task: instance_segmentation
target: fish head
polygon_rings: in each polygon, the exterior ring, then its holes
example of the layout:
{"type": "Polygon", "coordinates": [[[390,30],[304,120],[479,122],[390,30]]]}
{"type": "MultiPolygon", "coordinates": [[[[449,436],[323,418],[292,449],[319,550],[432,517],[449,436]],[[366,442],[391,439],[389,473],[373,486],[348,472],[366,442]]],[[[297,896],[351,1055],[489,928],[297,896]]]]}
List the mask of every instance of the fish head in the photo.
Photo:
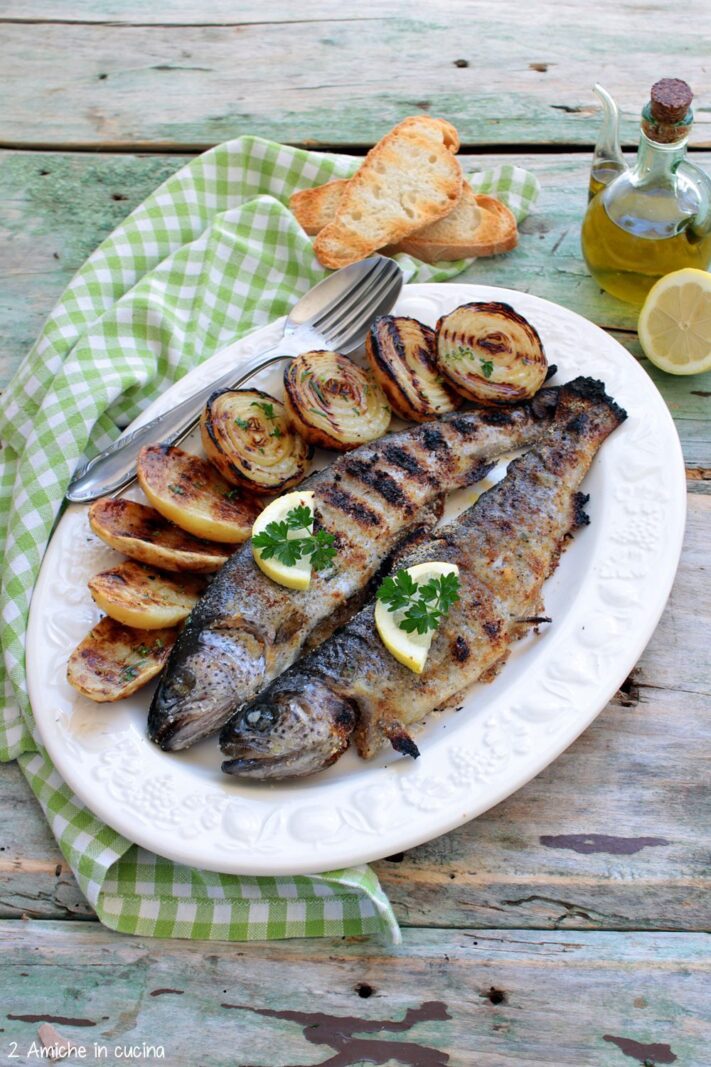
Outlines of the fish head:
{"type": "Polygon", "coordinates": [[[192,634],[186,629],[176,645],[152,701],[148,719],[149,737],[164,750],[182,749],[218,730],[241,702],[251,699],[260,689],[266,668],[265,641],[249,630],[213,627],[192,634]]]}
{"type": "Polygon", "coordinates": [[[221,750],[231,758],[222,763],[222,770],[231,775],[255,779],[278,779],[305,776],[329,766],[337,760],[347,747],[356,724],[356,715],[353,704],[335,694],[325,683],[310,678],[291,675],[287,684],[273,683],[257,699],[240,710],[223,728],[220,738],[221,750]]]}

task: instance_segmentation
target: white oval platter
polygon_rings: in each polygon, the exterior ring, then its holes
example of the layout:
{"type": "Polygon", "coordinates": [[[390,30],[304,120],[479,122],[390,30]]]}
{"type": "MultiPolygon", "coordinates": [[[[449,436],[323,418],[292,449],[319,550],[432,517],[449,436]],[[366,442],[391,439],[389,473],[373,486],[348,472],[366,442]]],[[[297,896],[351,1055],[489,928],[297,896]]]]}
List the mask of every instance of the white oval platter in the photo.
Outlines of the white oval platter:
{"type": "MultiPolygon", "coordinates": [[[[416,737],[422,756],[416,761],[387,752],[367,763],[349,751],[335,766],[311,778],[273,785],[244,782],[220,773],[221,758],[214,737],[181,754],[164,753],[146,738],[145,727],[152,686],[117,704],[95,704],[76,693],[65,680],[67,657],[100,615],[86,588],[87,579],[119,558],[90,532],[86,506],[71,505],[61,520],[47,550],[32,601],[27,646],[27,669],[32,707],[41,736],[58,771],[89,809],[124,836],[165,857],[199,868],[254,875],[314,873],[366,862],[411,848],[468,821],[518,789],[550,763],[591,723],[635,664],[653,632],[670,591],[680,553],[685,517],[685,475],[678,437],[667,407],[648,375],[619,343],[593,324],[562,307],[528,294],[480,285],[428,284],[406,286],[394,310],[434,326],[439,316],[470,300],[501,300],[511,304],[538,328],[550,363],[558,365],[557,384],[583,373],[600,379],[630,416],[603,446],[585,482],[591,525],[578,533],[543,592],[552,625],[519,643],[502,673],[491,685],[473,685],[460,707],[431,715],[416,737]]],[[[149,408],[134,425],[156,415],[229,367],[276,343],[281,334],[281,322],[256,331],[191,372],[149,408]]],[[[254,381],[281,396],[278,370],[254,381]]],[[[470,490],[451,502],[449,512],[460,510],[474,499],[470,490]]],[[[197,435],[186,447],[200,449],[197,435]]]]}

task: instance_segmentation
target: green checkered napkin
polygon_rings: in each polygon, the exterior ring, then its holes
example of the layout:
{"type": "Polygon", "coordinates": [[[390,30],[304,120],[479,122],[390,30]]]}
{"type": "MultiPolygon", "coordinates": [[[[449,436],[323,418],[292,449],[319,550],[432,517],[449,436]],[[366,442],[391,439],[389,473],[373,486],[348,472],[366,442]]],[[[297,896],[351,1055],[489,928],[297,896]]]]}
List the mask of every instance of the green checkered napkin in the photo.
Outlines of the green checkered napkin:
{"type": "MultiPolygon", "coordinates": [[[[170,178],[105,240],[74,277],[3,396],[0,420],[0,544],[4,545],[0,607],[1,677],[0,760],[18,760],[83,891],[105,925],[122,932],[143,935],[240,940],[325,935],[359,935],[384,930],[396,941],[400,934],[391,907],[373,872],[365,866],[312,877],[254,878],[194,870],[156,856],[135,845],[96,819],[60,778],[44,750],[34,724],[25,682],[24,644],[31,593],[69,479],[80,458],[104,448],[146,405],[186,372],[236,338],[285,314],[294,302],[326,273],[313,256],[311,243],[285,206],[292,191],[353,174],[357,159],[307,152],[244,136],[205,153],[170,178]]],[[[506,165],[472,176],[474,189],[498,195],[522,220],[539,194],[536,178],[517,167],[506,165]]],[[[408,281],[445,280],[463,269],[465,262],[426,266],[406,256],[398,256],[408,281]]]]}

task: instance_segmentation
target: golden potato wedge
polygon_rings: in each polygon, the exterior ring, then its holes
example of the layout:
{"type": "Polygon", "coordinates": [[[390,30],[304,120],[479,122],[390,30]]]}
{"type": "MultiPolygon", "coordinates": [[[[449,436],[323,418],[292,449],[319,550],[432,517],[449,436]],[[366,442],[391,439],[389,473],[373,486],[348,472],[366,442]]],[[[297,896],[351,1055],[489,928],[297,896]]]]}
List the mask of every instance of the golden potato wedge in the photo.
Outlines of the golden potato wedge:
{"type": "Polygon", "coordinates": [[[131,695],[157,675],[163,667],[177,636],[178,628],[172,628],[146,631],[127,627],[108,617],[103,617],[70,655],[67,670],[67,681],[83,695],[96,702],[115,702],[131,695]]]}
{"type": "Polygon", "coordinates": [[[284,373],[285,403],[289,418],[301,436],[311,444],[343,452],[379,438],[387,431],[391,418],[391,411],[383,392],[372,376],[344,355],[329,351],[311,351],[298,356],[291,361],[284,373]]]}
{"type": "Polygon", "coordinates": [[[471,400],[486,404],[509,404],[531,398],[545,381],[548,365],[541,340],[535,328],[508,304],[497,302],[481,302],[462,305],[440,319],[436,328],[436,362],[441,373],[459,393],[471,400]]]}
{"type": "Polygon", "coordinates": [[[176,581],[161,572],[134,562],[126,562],[94,576],[87,585],[95,602],[108,616],[125,625],[142,629],[151,630],[175,626],[186,618],[206,587],[207,581],[199,576],[184,575],[176,581]]]}
{"type": "Polygon", "coordinates": [[[234,544],[241,543],[249,538],[252,525],[263,504],[242,495],[238,489],[229,485],[208,461],[172,446],[152,445],[143,448],[139,454],[137,465],[138,482],[150,503],[166,518],[191,534],[208,540],[234,544]]]}
{"type": "Polygon", "coordinates": [[[460,407],[463,401],[444,380],[436,366],[434,357],[435,335],[431,328],[410,317],[386,315],[375,320],[366,339],[366,353],[375,378],[385,394],[392,409],[403,418],[419,422],[435,419],[460,407]]]}
{"type": "Polygon", "coordinates": [[[89,522],[93,531],[108,545],[129,558],[173,572],[213,573],[220,569],[234,549],[232,545],[221,545],[193,537],[166,519],[156,510],[143,504],[121,498],[103,498],[94,502],[89,509],[89,522]]]}
{"type": "Polygon", "coordinates": [[[300,483],[306,475],[313,450],[289,425],[283,403],[269,394],[257,389],[228,389],[215,392],[208,400],[201,419],[201,438],[206,455],[228,482],[256,493],[277,494],[300,483]]]}

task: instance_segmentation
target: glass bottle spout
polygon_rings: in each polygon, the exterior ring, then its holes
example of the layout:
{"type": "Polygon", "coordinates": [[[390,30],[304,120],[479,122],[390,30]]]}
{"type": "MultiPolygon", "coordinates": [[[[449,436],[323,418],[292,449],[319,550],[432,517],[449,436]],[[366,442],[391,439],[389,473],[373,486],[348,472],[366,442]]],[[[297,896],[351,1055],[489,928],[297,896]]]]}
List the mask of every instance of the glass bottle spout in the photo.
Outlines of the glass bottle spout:
{"type": "Polygon", "coordinates": [[[621,150],[619,140],[619,112],[613,97],[597,82],[592,88],[602,104],[603,120],[593,155],[589,186],[589,200],[621,173],[628,168],[621,150]]]}

